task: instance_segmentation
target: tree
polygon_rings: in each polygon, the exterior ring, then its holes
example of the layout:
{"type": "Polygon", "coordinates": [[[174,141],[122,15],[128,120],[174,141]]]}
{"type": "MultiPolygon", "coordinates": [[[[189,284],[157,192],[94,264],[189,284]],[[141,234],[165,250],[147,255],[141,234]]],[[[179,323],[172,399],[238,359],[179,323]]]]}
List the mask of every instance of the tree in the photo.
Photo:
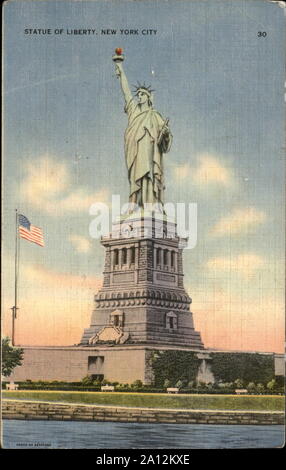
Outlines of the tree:
{"type": "Polygon", "coordinates": [[[9,377],[16,366],[20,366],[22,363],[24,353],[23,349],[19,348],[16,348],[10,345],[10,341],[9,337],[7,337],[2,339],[2,373],[5,377],[9,377]]]}

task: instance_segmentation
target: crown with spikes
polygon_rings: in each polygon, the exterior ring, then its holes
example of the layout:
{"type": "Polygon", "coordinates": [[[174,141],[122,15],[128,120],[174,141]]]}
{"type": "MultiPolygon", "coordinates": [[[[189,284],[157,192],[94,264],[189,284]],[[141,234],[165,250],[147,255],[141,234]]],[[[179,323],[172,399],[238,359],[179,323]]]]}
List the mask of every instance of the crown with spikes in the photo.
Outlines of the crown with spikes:
{"type": "Polygon", "coordinates": [[[137,80],[137,85],[132,85],[135,89],[135,95],[137,95],[139,91],[141,91],[147,94],[148,97],[151,98],[151,93],[155,91],[156,90],[151,89],[151,86],[146,86],[145,81],[144,84],[140,84],[137,80]]]}

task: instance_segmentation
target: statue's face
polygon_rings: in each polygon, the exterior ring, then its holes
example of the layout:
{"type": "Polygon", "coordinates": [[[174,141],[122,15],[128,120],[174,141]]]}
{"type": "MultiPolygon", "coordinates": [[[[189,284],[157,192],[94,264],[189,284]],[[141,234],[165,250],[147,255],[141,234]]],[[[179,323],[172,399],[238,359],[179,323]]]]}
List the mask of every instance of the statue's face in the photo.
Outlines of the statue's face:
{"type": "Polygon", "coordinates": [[[140,104],[144,104],[144,103],[148,102],[148,95],[145,93],[141,91],[140,90],[137,94],[138,101],[140,104]]]}

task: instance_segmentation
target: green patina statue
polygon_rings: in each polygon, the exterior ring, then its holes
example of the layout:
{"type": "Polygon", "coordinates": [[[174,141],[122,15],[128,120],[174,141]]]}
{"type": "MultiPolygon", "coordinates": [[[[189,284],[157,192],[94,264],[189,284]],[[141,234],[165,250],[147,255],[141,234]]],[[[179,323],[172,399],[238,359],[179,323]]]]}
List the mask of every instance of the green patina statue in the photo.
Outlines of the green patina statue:
{"type": "Polygon", "coordinates": [[[115,63],[117,77],[120,79],[121,86],[125,101],[125,111],[128,117],[128,124],[125,134],[125,155],[130,186],[129,202],[134,203],[141,207],[146,203],[158,204],[163,206],[164,181],[163,160],[163,154],[169,152],[172,141],[172,136],[168,124],[168,119],[164,120],[160,113],[155,110],[152,105],[152,90],[144,85],[136,87],[135,96],[132,95],[122,64],[123,60],[122,49],[116,49],[116,56],[112,57],[115,63]]]}

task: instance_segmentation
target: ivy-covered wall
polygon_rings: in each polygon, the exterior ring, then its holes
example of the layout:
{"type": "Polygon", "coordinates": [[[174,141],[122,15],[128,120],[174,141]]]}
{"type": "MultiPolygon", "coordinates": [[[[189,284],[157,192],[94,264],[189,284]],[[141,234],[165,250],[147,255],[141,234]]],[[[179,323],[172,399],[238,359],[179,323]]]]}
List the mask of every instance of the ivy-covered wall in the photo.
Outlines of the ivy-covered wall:
{"type": "Polygon", "coordinates": [[[221,353],[211,353],[210,355],[212,359],[210,365],[216,381],[228,382],[232,382],[239,378],[246,383],[252,382],[267,383],[275,377],[274,355],[265,355],[256,353],[221,353]]]}
{"type": "Polygon", "coordinates": [[[154,351],[151,358],[151,365],[153,370],[154,382],[154,386],[163,387],[166,379],[170,381],[171,386],[174,386],[179,380],[184,381],[187,383],[191,381],[195,381],[201,361],[197,357],[197,353],[193,352],[170,350],[168,351],[154,351]]]}
{"type": "MultiPolygon", "coordinates": [[[[241,379],[246,384],[252,382],[266,384],[275,377],[274,355],[266,355],[255,353],[223,353],[218,352],[207,354],[212,358],[208,362],[210,366],[216,382],[228,383],[233,382],[237,379],[241,379]]],[[[171,386],[174,386],[179,380],[185,383],[196,380],[201,362],[197,357],[197,352],[168,350],[166,351],[153,351],[150,360],[150,364],[153,370],[154,386],[163,387],[166,379],[170,381],[171,386]]]]}

